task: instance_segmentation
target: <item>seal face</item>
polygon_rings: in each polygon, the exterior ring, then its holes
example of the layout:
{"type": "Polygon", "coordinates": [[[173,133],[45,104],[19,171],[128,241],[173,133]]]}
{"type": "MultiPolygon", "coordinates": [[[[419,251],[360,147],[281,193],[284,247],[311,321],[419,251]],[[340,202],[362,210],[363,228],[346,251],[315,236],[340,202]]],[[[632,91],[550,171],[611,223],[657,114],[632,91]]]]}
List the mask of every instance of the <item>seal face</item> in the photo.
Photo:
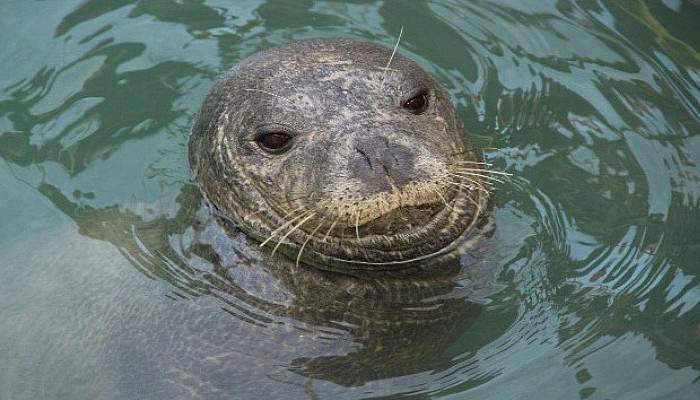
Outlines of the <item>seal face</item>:
{"type": "Polygon", "coordinates": [[[275,251],[282,250],[296,260],[325,269],[352,274],[408,270],[444,254],[455,247],[479,217],[486,194],[481,153],[468,143],[446,91],[414,62],[380,45],[347,39],[311,39],[266,50],[241,62],[215,84],[205,101],[191,134],[189,156],[195,180],[221,217],[234,223],[275,251]]]}

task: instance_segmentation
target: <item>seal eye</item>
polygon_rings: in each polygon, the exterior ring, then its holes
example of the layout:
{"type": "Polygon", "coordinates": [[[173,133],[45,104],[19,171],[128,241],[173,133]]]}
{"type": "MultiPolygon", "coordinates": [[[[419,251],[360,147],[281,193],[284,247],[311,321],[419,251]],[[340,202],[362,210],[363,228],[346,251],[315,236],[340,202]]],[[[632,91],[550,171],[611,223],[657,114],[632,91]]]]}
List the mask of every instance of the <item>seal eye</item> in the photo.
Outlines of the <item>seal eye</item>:
{"type": "Polygon", "coordinates": [[[267,132],[258,135],[255,139],[256,143],[265,151],[269,153],[276,154],[281,153],[285,151],[290,147],[292,136],[283,132],[267,132]]]}
{"type": "Polygon", "coordinates": [[[428,107],[429,102],[428,100],[428,96],[426,92],[422,92],[417,95],[411,98],[403,103],[403,108],[414,114],[420,114],[426,111],[428,107]]]}

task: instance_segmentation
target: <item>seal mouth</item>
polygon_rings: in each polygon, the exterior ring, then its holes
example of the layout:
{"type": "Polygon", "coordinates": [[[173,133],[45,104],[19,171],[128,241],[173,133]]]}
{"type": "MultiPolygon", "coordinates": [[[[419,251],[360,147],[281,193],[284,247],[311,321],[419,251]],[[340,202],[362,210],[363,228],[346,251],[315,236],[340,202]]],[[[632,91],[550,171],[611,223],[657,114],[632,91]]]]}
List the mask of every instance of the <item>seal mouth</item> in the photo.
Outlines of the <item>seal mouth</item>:
{"type": "Polygon", "coordinates": [[[347,246],[398,249],[415,244],[421,233],[428,233],[429,228],[434,230],[439,228],[434,222],[454,210],[454,201],[460,190],[449,186],[425,185],[422,192],[416,193],[415,187],[405,191],[393,190],[391,203],[379,196],[367,196],[360,200],[351,196],[349,200],[331,207],[322,205],[313,209],[311,205],[302,206],[307,210],[315,210],[314,215],[309,221],[302,223],[298,230],[310,240],[317,240],[321,235],[323,243],[341,243],[347,246]]]}
{"type": "Polygon", "coordinates": [[[412,206],[397,207],[390,211],[381,215],[373,220],[360,224],[356,227],[348,226],[339,232],[338,236],[347,237],[358,236],[363,237],[375,235],[384,235],[391,236],[399,234],[407,234],[413,231],[418,227],[425,226],[438,214],[445,208],[445,204],[438,202],[430,202],[412,206]]]}
{"type": "Polygon", "coordinates": [[[464,235],[477,222],[486,198],[477,191],[470,193],[462,187],[451,192],[444,202],[432,202],[414,206],[398,208],[368,223],[352,228],[344,228],[340,235],[319,239],[308,235],[307,240],[313,241],[312,258],[319,259],[314,264],[323,268],[346,273],[377,272],[389,272],[403,269],[420,262],[450,252],[464,235]],[[389,234],[384,231],[383,219],[391,219],[398,229],[389,234]],[[400,225],[401,216],[413,218],[420,217],[420,222],[414,219],[412,224],[400,225]],[[476,194],[477,198],[473,199],[472,194],[476,194]]]}

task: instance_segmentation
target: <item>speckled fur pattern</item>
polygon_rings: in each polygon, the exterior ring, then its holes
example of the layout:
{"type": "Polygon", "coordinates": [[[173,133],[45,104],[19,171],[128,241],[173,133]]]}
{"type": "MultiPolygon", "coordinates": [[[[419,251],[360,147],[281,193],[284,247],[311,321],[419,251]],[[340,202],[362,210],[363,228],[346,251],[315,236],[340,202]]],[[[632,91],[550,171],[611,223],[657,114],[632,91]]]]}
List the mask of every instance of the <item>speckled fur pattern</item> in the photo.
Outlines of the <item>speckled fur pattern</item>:
{"type": "Polygon", "coordinates": [[[353,274],[408,270],[419,264],[424,266],[455,248],[479,218],[486,197],[479,177],[463,180],[450,173],[458,163],[481,162],[481,153],[469,143],[446,92],[432,77],[411,60],[397,53],[386,68],[392,52],[383,46],[347,39],[311,39],[263,51],[241,62],[216,83],[204,102],[190,140],[189,157],[195,180],[218,214],[272,248],[282,241],[280,250],[307,263],[326,269],[353,274]],[[292,148],[283,154],[268,154],[257,145],[254,138],[262,131],[283,132],[292,136],[292,148]],[[425,112],[417,116],[402,108],[403,103],[423,90],[430,104],[425,112]]]}

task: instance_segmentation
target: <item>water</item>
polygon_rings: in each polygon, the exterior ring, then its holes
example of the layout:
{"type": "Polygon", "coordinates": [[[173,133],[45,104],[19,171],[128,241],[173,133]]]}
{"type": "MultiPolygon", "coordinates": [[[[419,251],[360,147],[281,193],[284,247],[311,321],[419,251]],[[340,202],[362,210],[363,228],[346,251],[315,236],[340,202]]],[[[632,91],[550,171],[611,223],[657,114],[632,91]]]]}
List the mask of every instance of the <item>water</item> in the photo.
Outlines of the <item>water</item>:
{"type": "Polygon", "coordinates": [[[700,6],[685,1],[500,1],[355,2],[267,1],[99,1],[5,1],[0,7],[0,221],[0,399],[271,398],[700,399],[700,39],[697,34],[700,6]],[[197,225],[192,205],[197,203],[185,157],[188,133],[198,107],[217,74],[259,49],[306,37],[349,36],[392,45],[403,25],[401,48],[446,85],[469,132],[488,147],[487,159],[516,176],[510,184],[499,185],[492,210],[497,229],[490,248],[475,261],[498,275],[495,287],[480,300],[471,287],[438,289],[433,303],[402,307],[380,296],[323,297],[334,285],[288,282],[281,271],[272,271],[242,236],[226,239],[211,225],[197,225]]]}

